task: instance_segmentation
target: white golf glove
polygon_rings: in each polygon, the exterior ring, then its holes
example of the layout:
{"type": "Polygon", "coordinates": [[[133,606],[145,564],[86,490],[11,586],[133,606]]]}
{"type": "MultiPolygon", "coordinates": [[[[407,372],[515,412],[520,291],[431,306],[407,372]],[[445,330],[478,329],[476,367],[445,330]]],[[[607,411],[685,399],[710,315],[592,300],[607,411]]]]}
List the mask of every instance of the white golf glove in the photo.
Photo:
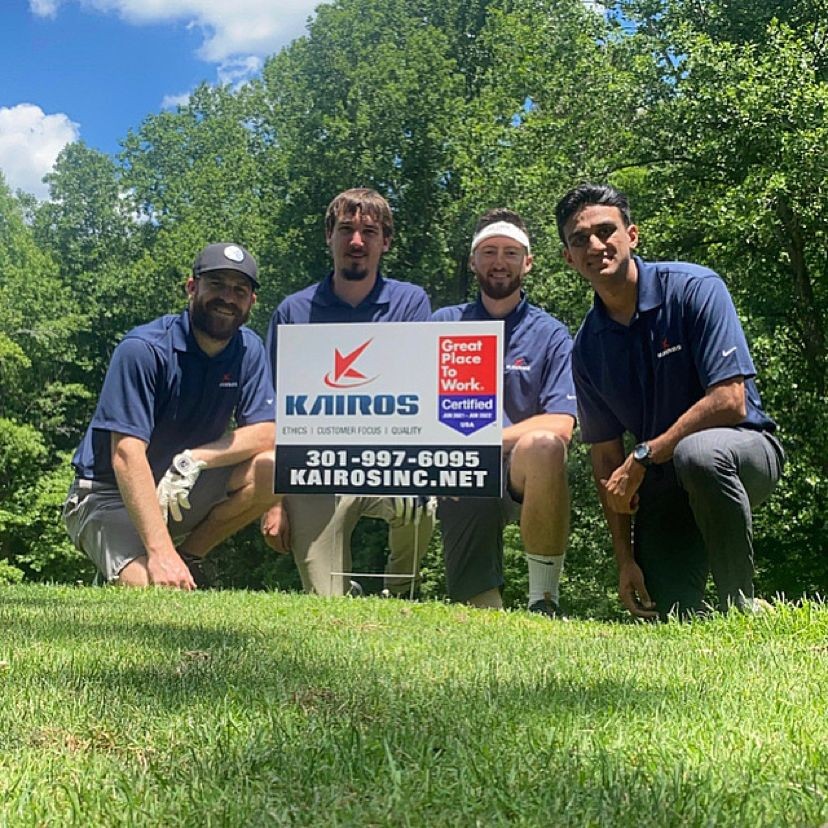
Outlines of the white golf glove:
{"type": "Polygon", "coordinates": [[[411,524],[418,525],[425,514],[433,514],[436,508],[436,499],[422,496],[407,496],[405,497],[395,497],[391,498],[394,509],[394,518],[392,522],[395,527],[405,526],[411,524]]]}
{"type": "Polygon", "coordinates": [[[206,463],[195,459],[188,449],[175,456],[168,470],[158,484],[156,491],[159,503],[165,523],[171,514],[173,521],[180,522],[183,517],[181,509],[190,509],[189,496],[190,492],[206,463]]]}

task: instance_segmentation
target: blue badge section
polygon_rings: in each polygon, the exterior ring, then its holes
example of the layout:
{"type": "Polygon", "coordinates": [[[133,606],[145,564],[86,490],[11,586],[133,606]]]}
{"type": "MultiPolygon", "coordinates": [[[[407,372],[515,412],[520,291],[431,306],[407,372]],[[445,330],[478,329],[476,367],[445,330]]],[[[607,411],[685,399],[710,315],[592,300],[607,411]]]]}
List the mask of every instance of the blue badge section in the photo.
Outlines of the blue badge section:
{"type": "Polygon", "coordinates": [[[496,421],[497,417],[496,395],[480,395],[466,396],[454,394],[440,394],[438,398],[438,417],[440,422],[463,434],[470,434],[491,423],[496,421]]]}
{"type": "Polygon", "coordinates": [[[488,335],[464,336],[440,336],[438,342],[438,418],[440,422],[462,434],[471,434],[498,420],[497,393],[497,366],[498,344],[497,337],[488,335]]]}

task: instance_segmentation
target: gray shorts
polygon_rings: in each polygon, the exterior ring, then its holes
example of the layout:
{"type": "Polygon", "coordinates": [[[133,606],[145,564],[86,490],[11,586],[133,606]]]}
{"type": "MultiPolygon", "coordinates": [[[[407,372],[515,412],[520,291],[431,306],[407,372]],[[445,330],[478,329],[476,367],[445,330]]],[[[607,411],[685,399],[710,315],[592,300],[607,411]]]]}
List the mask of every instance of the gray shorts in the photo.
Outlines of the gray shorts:
{"type": "Polygon", "coordinates": [[[503,570],[503,531],[508,524],[520,520],[521,503],[509,485],[509,466],[507,457],[503,467],[504,492],[500,498],[463,498],[458,500],[440,498],[437,513],[441,524],[447,591],[452,601],[462,602],[493,588],[502,588],[504,583],[503,570]]]}
{"type": "MultiPolygon", "coordinates": [[[[76,478],[70,487],[63,509],[63,517],[70,537],[74,544],[92,560],[107,582],[116,580],[124,567],[132,561],[146,555],[146,550],[128,514],[117,486],[90,480],[76,478]]],[[[180,523],[169,518],[168,527],[174,543],[178,545],[209,513],[218,504],[228,498],[227,485],[234,466],[202,471],[190,495],[191,510],[182,510],[183,518],[180,523]]]]}

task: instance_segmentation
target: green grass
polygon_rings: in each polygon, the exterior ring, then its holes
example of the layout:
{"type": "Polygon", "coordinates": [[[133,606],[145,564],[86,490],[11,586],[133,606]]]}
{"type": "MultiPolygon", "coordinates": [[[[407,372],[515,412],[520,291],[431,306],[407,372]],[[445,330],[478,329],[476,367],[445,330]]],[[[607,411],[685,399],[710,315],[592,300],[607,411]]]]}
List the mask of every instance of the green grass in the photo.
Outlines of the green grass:
{"type": "Polygon", "coordinates": [[[189,825],[424,825],[817,826],[828,819],[828,608],[782,606],[763,616],[722,618],[690,624],[643,625],[566,622],[440,605],[226,592],[187,594],[109,589],[14,586],[0,589],[0,825],[88,824],[189,825]]]}

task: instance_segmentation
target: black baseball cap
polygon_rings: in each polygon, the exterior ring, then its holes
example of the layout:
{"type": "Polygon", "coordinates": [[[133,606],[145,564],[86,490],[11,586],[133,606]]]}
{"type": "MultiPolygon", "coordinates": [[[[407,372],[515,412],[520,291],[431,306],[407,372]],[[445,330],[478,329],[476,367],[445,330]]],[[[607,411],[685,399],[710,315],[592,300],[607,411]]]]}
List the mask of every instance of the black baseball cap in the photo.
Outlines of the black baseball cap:
{"type": "Polygon", "coordinates": [[[255,288],[259,289],[260,285],[257,276],[257,263],[251,254],[242,246],[234,243],[223,242],[210,244],[201,251],[196,258],[193,265],[193,275],[197,278],[207,272],[219,270],[232,270],[240,273],[249,278],[255,288]]]}

